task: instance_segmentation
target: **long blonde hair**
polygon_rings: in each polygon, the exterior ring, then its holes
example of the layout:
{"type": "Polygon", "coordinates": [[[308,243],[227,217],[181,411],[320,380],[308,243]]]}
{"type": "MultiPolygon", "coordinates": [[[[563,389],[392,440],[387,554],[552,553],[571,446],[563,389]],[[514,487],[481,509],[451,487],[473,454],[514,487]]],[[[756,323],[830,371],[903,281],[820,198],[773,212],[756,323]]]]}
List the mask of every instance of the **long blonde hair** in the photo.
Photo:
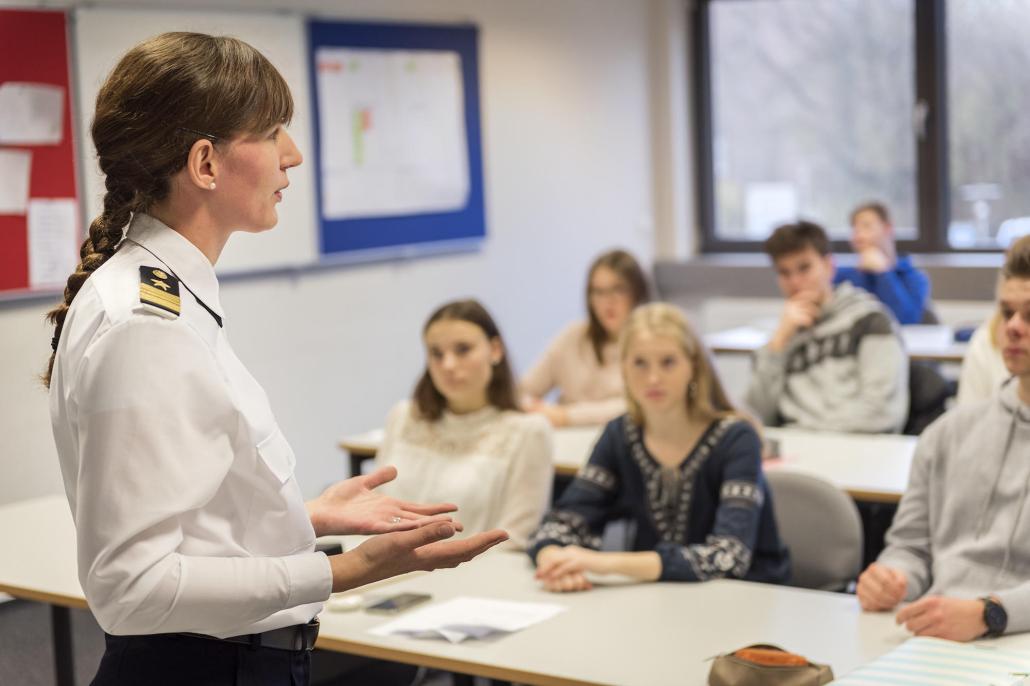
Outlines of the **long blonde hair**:
{"type": "MultiPolygon", "coordinates": [[[[633,310],[622,332],[619,349],[625,382],[624,367],[630,346],[641,333],[666,336],[678,342],[693,368],[693,377],[688,387],[685,400],[690,418],[708,421],[730,417],[737,417],[750,421],[749,417],[737,410],[730,401],[710,360],[709,353],[693,330],[682,312],[670,304],[658,302],[640,306],[633,310]]],[[[641,407],[629,392],[628,383],[625,383],[625,395],[629,416],[638,425],[644,425],[644,415],[641,407]]]]}

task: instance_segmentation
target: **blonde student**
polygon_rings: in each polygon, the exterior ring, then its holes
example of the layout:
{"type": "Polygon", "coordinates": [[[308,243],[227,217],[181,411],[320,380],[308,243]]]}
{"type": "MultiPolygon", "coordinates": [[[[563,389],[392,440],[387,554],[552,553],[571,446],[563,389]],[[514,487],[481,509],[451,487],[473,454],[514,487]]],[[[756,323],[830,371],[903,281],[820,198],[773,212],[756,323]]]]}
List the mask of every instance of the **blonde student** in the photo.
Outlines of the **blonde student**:
{"type": "Polygon", "coordinates": [[[617,342],[619,334],[631,310],[649,299],[647,282],[641,267],[632,255],[622,250],[612,250],[597,257],[589,269],[586,290],[587,320],[569,325],[551,343],[541,358],[521,381],[521,390],[526,397],[525,404],[529,411],[543,414],[555,426],[602,424],[625,411],[622,384],[617,357],[617,342]],[[547,403],[543,398],[554,389],[558,390],[558,404],[547,403]]]}
{"type": "Polygon", "coordinates": [[[591,589],[588,573],[618,573],[641,580],[698,581],[727,577],[777,583],[789,580],[789,555],[778,534],[770,495],[762,474],[760,438],[752,424],[731,405],[701,343],[680,312],[670,305],[660,303],[643,306],[633,312],[622,336],[619,358],[625,382],[628,413],[608,423],[590,458],[532,538],[528,552],[537,565],[537,576],[548,590],[562,592],[591,589]],[[631,552],[598,552],[605,524],[616,519],[628,519],[633,533],[631,552]]]}
{"type": "Polygon", "coordinates": [[[427,364],[411,398],[398,404],[389,414],[383,443],[375,459],[379,465],[396,467],[406,478],[383,487],[386,492],[404,500],[438,499],[459,504],[463,522],[471,530],[498,527],[508,531],[511,547],[524,548],[528,535],[536,528],[549,502],[554,470],[551,428],[543,417],[524,413],[517,408],[515,385],[500,332],[487,310],[475,300],[461,300],[445,304],[431,314],[422,330],[427,364]]]}
{"type": "Polygon", "coordinates": [[[62,302],[49,313],[55,328],[47,373],[53,431],[76,533],[79,577],[91,610],[106,633],[106,649],[93,684],[302,686],[309,682],[309,656],[319,627],[315,618],[329,594],[409,571],[455,565],[506,539],[500,530],[446,542],[461,526],[446,515],[454,506],[404,503],[373,490],[397,475],[392,468],[340,482],[306,504],[294,474],[295,457],[258,382],[235,355],[228,339],[234,315],[222,307],[214,265],[233,232],[259,233],[274,228],[290,170],[303,161],[287,130],[294,105],[286,82],[266,58],[242,40],[191,33],[165,33],[132,48],[115,67],[99,91],[91,134],[106,187],[102,213],[93,220],[62,302]],[[327,557],[313,549],[317,534],[379,533],[347,553],[327,557]]]}

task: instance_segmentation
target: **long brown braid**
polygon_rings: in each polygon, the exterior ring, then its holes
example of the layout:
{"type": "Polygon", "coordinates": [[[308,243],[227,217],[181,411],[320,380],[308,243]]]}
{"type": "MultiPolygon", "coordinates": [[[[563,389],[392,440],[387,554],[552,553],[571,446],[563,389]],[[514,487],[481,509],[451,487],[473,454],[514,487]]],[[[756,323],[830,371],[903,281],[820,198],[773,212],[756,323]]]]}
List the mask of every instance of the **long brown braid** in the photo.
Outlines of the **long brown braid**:
{"type": "Polygon", "coordinates": [[[241,134],[258,133],[292,120],[293,102],[287,84],[272,64],[258,51],[239,39],[184,32],[163,33],[134,47],[120,60],[98,92],[91,135],[106,188],[101,214],[92,221],[80,251],[80,262],[67,281],[63,301],[47,313],[46,319],[55,326],[50,359],[41,381],[49,388],[57,349],[67,312],[84,282],[117,251],[133,213],[144,211],[168,197],[172,177],[185,166],[191,148],[199,139],[207,138],[218,144],[241,134]]]}

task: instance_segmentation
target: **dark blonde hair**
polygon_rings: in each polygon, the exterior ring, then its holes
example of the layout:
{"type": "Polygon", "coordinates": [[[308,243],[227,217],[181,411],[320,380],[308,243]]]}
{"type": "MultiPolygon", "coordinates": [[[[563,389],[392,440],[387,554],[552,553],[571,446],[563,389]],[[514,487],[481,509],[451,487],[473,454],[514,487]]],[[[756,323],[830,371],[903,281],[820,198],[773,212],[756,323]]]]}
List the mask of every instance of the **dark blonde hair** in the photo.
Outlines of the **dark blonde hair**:
{"type": "Polygon", "coordinates": [[[591,282],[598,268],[606,267],[612,271],[629,286],[633,308],[649,301],[649,290],[646,278],[637,260],[629,253],[620,249],[604,252],[594,260],[589,269],[586,287],[586,302],[589,322],[587,334],[598,364],[603,364],[603,350],[605,345],[611,338],[595,313],[590,302],[591,282]]]}
{"type": "MultiPolygon", "coordinates": [[[[500,361],[493,366],[490,381],[487,388],[487,399],[490,404],[501,410],[518,410],[517,398],[514,378],[499,329],[487,310],[476,300],[468,299],[447,303],[432,313],[424,325],[422,331],[424,337],[432,325],[441,321],[461,321],[470,323],[481,329],[488,340],[496,340],[500,342],[502,353],[500,361]]],[[[447,406],[446,399],[433,382],[427,365],[416,386],[413,395],[414,406],[419,417],[429,421],[439,420],[447,406]]]]}
{"type": "Polygon", "coordinates": [[[80,250],[80,262],[67,281],[63,301],[47,313],[47,320],[56,326],[51,343],[53,350],[42,382],[49,386],[56,350],[69,306],[88,277],[116,252],[133,213],[144,211],[168,197],[171,177],[184,167],[191,149],[198,139],[210,139],[215,145],[242,134],[260,133],[292,120],[293,102],[287,83],[272,64],[253,47],[238,39],[182,32],[160,34],[132,48],[121,59],[98,92],[91,134],[106,187],[102,212],[92,222],[80,250]]]}
{"type": "MultiPolygon", "coordinates": [[[[687,391],[686,404],[692,418],[707,421],[729,417],[738,417],[751,421],[733,406],[720,381],[707,351],[681,311],[672,305],[658,302],[641,306],[632,312],[620,338],[620,360],[624,366],[630,347],[638,335],[644,332],[671,338],[679,344],[693,369],[693,377],[687,391]]],[[[644,417],[640,404],[631,396],[627,382],[625,393],[629,417],[639,425],[644,425],[644,417]]]]}

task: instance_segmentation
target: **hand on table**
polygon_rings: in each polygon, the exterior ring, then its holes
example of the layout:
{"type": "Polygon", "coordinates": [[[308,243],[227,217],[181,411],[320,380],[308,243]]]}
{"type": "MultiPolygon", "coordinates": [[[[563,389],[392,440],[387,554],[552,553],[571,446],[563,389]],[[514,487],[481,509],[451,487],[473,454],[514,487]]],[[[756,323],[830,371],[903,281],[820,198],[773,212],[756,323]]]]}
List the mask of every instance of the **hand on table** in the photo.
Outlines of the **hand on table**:
{"type": "Polygon", "coordinates": [[[411,503],[378,493],[374,489],[396,478],[397,470],[394,466],[381,467],[370,474],[357,476],[338,482],[328,488],[317,498],[306,504],[316,535],[377,534],[411,530],[429,523],[452,521],[446,513],[457,511],[457,506],[447,503],[427,504],[411,503]]]}
{"type": "Polygon", "coordinates": [[[896,622],[903,625],[916,636],[926,636],[958,641],[969,641],[983,636],[988,631],[983,616],[985,603],[981,600],[968,600],[929,595],[906,606],[897,613],[896,622]]]}
{"type": "Polygon", "coordinates": [[[577,546],[551,546],[544,547],[537,555],[537,565],[536,578],[542,582],[545,589],[554,592],[566,592],[592,589],[592,584],[586,579],[585,572],[602,572],[603,562],[602,553],[577,546]]]}
{"type": "Polygon", "coordinates": [[[884,611],[893,609],[904,599],[907,589],[907,579],[902,571],[874,562],[859,576],[856,593],[862,608],[867,611],[884,611]]]}

